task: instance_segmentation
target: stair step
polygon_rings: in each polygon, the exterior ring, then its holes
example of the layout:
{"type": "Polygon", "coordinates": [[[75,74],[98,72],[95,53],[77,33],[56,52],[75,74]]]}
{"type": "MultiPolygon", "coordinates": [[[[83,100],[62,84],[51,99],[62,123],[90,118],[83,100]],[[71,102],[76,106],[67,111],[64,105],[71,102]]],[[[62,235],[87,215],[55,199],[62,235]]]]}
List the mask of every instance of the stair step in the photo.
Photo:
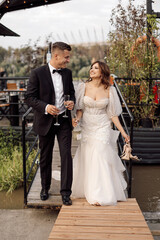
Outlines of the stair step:
{"type": "Polygon", "coordinates": [[[147,137],[140,137],[142,136],[138,137],[140,136],[136,137],[138,136],[133,136],[133,143],[145,143],[143,144],[147,143],[151,143],[149,142],[155,143],[159,143],[159,147],[160,145],[160,138],[158,137],[149,137],[151,136],[147,137]]]}
{"type": "Polygon", "coordinates": [[[150,128],[146,128],[140,127],[142,128],[134,128],[134,131],[139,132],[160,132],[160,127],[150,128]]]}
{"type": "Polygon", "coordinates": [[[134,131],[133,134],[134,138],[137,137],[141,137],[146,138],[146,137],[150,138],[151,137],[155,137],[160,139],[160,132],[159,131],[155,132],[156,131],[150,132],[152,131],[146,132],[142,132],[136,131],[138,132],[134,131]]]}
{"type": "Polygon", "coordinates": [[[151,164],[158,164],[159,166],[160,160],[160,159],[153,159],[155,158],[150,159],[142,158],[144,159],[140,159],[142,160],[138,162],[136,161],[133,163],[140,164],[148,164],[146,165],[151,164]]]}
{"type": "Polygon", "coordinates": [[[160,154],[160,148],[144,148],[136,147],[138,148],[133,148],[134,152],[139,153],[154,154],[154,153],[159,154],[160,154]]]}
{"type": "Polygon", "coordinates": [[[156,148],[160,149],[160,142],[151,142],[152,139],[150,139],[150,142],[146,142],[140,141],[141,142],[136,141],[138,142],[134,141],[133,142],[133,150],[135,148],[139,148],[146,149],[151,148],[155,149],[156,148]]]}
{"type": "Polygon", "coordinates": [[[160,154],[154,153],[156,154],[150,153],[150,154],[135,152],[137,151],[133,151],[133,155],[137,155],[139,158],[146,159],[155,159],[159,160],[160,163],[160,154]]]}

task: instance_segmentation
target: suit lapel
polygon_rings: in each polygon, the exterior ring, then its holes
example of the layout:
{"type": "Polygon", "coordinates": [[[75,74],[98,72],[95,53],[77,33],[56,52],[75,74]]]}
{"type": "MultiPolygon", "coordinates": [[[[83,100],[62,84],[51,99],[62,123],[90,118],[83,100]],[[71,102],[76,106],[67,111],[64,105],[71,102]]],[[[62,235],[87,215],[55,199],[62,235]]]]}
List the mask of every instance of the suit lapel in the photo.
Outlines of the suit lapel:
{"type": "Polygon", "coordinates": [[[66,87],[65,85],[66,83],[65,79],[66,77],[65,70],[63,70],[62,73],[62,80],[64,93],[65,95],[65,91],[66,87]]]}

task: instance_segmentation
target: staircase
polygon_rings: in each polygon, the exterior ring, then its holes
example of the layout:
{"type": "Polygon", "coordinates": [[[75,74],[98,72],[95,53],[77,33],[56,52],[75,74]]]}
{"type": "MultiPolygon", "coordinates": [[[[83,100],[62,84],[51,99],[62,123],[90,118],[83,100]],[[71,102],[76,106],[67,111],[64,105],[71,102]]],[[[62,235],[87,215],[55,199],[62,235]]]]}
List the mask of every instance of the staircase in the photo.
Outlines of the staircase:
{"type": "Polygon", "coordinates": [[[143,160],[140,161],[140,163],[149,164],[160,164],[160,128],[134,128],[133,133],[133,155],[136,155],[143,160]]]}

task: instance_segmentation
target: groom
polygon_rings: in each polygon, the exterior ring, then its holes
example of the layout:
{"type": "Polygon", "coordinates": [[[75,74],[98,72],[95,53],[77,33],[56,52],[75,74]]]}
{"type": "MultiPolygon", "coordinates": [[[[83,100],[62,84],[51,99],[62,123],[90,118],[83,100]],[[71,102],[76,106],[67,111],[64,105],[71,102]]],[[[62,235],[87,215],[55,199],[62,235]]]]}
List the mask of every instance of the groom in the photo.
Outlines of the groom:
{"type": "Polygon", "coordinates": [[[52,58],[48,64],[33,70],[30,77],[27,90],[26,99],[28,105],[32,107],[34,111],[34,118],[33,127],[35,131],[39,136],[39,146],[41,151],[40,156],[40,164],[41,182],[42,188],[40,194],[41,200],[47,200],[49,196],[48,192],[50,188],[51,183],[52,161],[52,155],[55,137],[56,134],[60,150],[61,164],[61,187],[60,192],[62,196],[63,204],[68,205],[72,204],[70,197],[71,193],[72,177],[72,163],[71,148],[72,128],[71,113],[69,110],[73,110],[75,99],[75,93],[72,81],[72,74],[70,70],[66,68],[67,62],[69,64],[71,47],[67,44],[63,42],[56,42],[52,44],[52,58]],[[63,117],[65,112],[64,99],[64,95],[70,95],[70,100],[67,105],[67,111],[68,118],[63,117]],[[56,116],[58,115],[59,126],[54,125],[56,122],[56,116]]]}

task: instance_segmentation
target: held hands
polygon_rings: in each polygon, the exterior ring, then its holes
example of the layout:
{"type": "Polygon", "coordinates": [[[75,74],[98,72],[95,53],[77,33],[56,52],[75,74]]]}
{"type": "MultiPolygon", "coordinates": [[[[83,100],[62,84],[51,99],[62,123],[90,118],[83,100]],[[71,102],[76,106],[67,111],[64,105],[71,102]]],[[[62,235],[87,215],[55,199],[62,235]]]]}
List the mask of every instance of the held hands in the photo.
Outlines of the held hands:
{"type": "Polygon", "coordinates": [[[72,101],[65,101],[64,103],[65,107],[69,110],[72,110],[74,106],[74,102],[72,101]]]}
{"type": "Polygon", "coordinates": [[[72,118],[72,125],[74,128],[78,125],[79,121],[78,118],[74,117],[76,118],[72,118]]]}
{"type": "Polygon", "coordinates": [[[52,105],[49,104],[47,107],[46,111],[50,114],[53,115],[58,115],[59,114],[59,110],[56,106],[52,105]]]}

